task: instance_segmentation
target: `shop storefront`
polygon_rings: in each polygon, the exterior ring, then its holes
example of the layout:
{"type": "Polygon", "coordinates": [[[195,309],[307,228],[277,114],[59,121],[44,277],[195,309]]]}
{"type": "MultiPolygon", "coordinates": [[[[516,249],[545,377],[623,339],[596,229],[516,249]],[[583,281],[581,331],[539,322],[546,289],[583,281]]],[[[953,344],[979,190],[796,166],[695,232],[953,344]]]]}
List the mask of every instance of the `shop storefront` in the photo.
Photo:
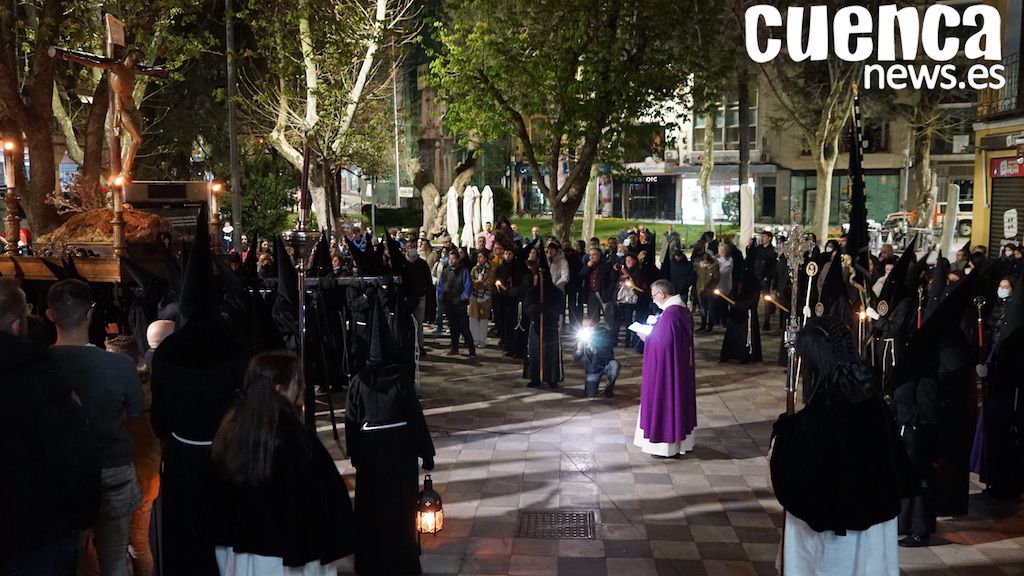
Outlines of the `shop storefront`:
{"type": "Polygon", "coordinates": [[[625,219],[642,220],[677,220],[677,190],[676,177],[672,175],[646,175],[633,177],[615,183],[616,195],[619,200],[614,215],[625,219]]]}
{"type": "Polygon", "coordinates": [[[1024,167],[1018,162],[1016,156],[989,160],[989,174],[991,178],[990,195],[991,218],[990,218],[988,247],[990,255],[998,254],[1001,245],[1010,242],[1018,245],[1021,241],[1021,222],[1024,217],[1024,167]]]}

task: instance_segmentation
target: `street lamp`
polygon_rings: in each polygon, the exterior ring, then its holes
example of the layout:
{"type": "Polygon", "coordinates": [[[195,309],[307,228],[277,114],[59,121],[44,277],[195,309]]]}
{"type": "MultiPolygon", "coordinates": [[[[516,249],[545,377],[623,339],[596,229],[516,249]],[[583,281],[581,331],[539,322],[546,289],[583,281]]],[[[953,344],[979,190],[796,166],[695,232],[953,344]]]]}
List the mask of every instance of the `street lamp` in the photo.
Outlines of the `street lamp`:
{"type": "Polygon", "coordinates": [[[12,253],[17,252],[20,229],[20,220],[18,216],[19,209],[18,205],[19,199],[15,184],[15,157],[16,143],[8,140],[3,142],[3,150],[5,165],[5,175],[7,215],[5,221],[5,227],[7,242],[7,251],[12,253]]]}
{"type": "Polygon", "coordinates": [[[213,250],[216,254],[221,252],[219,213],[219,206],[218,197],[223,190],[223,184],[215,180],[209,183],[209,203],[208,201],[210,216],[209,225],[211,238],[215,240],[213,243],[213,250]]]}

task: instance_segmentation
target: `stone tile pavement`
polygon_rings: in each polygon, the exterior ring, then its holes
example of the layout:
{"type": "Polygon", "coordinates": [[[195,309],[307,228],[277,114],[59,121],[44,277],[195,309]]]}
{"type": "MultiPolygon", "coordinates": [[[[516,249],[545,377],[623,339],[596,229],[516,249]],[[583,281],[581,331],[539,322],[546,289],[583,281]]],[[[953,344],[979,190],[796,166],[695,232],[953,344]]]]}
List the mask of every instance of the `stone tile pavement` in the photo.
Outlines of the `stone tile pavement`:
{"type": "MultiPolygon", "coordinates": [[[[773,575],[783,515],[768,486],[766,455],[772,423],[784,409],[784,370],[771,363],[752,365],[719,365],[717,359],[722,336],[698,336],[698,427],[695,451],[680,459],[659,460],[643,454],[631,444],[637,416],[641,357],[630,349],[617,350],[623,367],[613,399],[585,399],[582,392],[583,372],[566,353],[566,382],[560,391],[541,391],[525,388],[520,363],[505,358],[494,348],[479,350],[477,360],[432,355],[423,365],[422,399],[438,452],[432,477],[445,505],[445,531],[423,539],[423,572],[436,575],[617,576],[773,575]],[[593,541],[517,538],[519,511],[594,510],[598,527],[593,541]]],[[[906,574],[1024,575],[1024,514],[1018,503],[994,502],[976,492],[968,518],[940,521],[941,546],[900,551],[901,567],[906,574]]],[[[766,356],[774,358],[779,332],[762,335],[766,356]]],[[[332,447],[350,487],[354,482],[354,468],[332,447]]],[[[444,340],[428,337],[428,346],[443,354],[444,340]]],[[[351,573],[351,558],[341,562],[341,574],[351,573]]],[[[333,443],[322,425],[324,443],[333,443]]]]}

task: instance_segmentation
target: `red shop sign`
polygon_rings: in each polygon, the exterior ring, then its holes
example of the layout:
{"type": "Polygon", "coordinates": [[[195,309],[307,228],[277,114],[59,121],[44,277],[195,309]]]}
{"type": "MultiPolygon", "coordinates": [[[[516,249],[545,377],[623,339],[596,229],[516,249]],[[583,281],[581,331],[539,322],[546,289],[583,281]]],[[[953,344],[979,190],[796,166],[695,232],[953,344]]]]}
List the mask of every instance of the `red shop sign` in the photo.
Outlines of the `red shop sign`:
{"type": "Polygon", "coordinates": [[[992,159],[990,162],[990,176],[993,178],[1019,177],[1024,177],[1024,166],[1019,163],[1016,157],[1010,157],[1006,158],[992,159]]]}

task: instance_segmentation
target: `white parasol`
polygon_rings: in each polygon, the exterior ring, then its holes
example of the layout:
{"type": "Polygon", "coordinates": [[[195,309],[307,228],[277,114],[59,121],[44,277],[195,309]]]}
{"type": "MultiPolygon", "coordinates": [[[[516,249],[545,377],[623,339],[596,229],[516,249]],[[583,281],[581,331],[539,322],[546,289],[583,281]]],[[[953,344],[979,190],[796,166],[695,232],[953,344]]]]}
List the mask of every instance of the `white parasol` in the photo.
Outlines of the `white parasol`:
{"type": "Polygon", "coordinates": [[[474,197],[474,230],[476,234],[483,230],[483,223],[481,211],[482,195],[478,188],[473,187],[474,197]]]}
{"type": "Polygon", "coordinates": [[[454,187],[450,187],[447,193],[446,218],[446,224],[447,232],[453,243],[457,243],[458,239],[459,225],[459,209],[457,193],[454,187]]]}
{"type": "Polygon", "coordinates": [[[473,196],[474,196],[472,187],[468,186],[464,189],[463,198],[463,229],[461,238],[463,247],[469,249],[473,247],[475,234],[473,227],[474,212],[473,207],[474,203],[473,196]]]}
{"type": "Polygon", "coordinates": [[[486,185],[481,194],[481,226],[484,224],[489,222],[494,224],[494,199],[493,192],[489,185],[486,185]]]}

